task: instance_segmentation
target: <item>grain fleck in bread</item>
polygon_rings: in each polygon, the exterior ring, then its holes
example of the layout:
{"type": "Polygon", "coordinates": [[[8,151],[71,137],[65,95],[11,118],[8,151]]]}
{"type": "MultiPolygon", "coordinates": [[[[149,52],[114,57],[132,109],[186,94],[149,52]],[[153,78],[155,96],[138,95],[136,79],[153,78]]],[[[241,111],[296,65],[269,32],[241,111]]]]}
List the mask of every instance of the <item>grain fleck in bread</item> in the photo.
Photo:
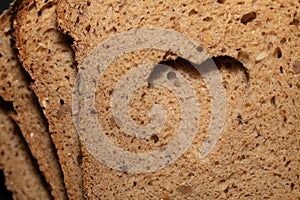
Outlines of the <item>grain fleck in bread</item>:
{"type": "Polygon", "coordinates": [[[76,73],[74,63],[73,54],[64,35],[58,31],[55,11],[56,1],[41,1],[25,0],[19,2],[14,11],[14,22],[13,24],[15,32],[16,44],[19,54],[19,58],[23,66],[34,81],[32,88],[36,95],[49,124],[49,130],[58,155],[64,178],[65,185],[69,199],[81,199],[81,185],[80,152],[78,136],[72,123],[71,104],[72,87],[76,73]]]}
{"type": "MultiPolygon", "coordinates": [[[[226,94],[227,110],[226,119],[221,138],[212,152],[203,159],[199,159],[194,151],[201,143],[204,134],[198,133],[190,149],[174,163],[162,170],[151,173],[133,174],[113,170],[96,160],[88,151],[83,148],[83,185],[85,198],[148,199],[238,199],[245,198],[300,199],[300,188],[299,184],[300,170],[299,146],[300,142],[300,105],[299,58],[300,60],[298,25],[300,12],[297,1],[280,2],[268,1],[153,1],[132,1],[60,0],[57,9],[59,25],[63,31],[74,39],[73,47],[79,68],[89,53],[101,42],[121,32],[140,27],[153,27],[173,29],[197,41],[215,61],[220,69],[226,94]]],[[[141,141],[119,134],[118,128],[111,115],[109,103],[114,84],[131,68],[149,58],[152,61],[160,62],[164,57],[161,52],[148,53],[147,51],[123,56],[111,66],[98,86],[97,103],[98,119],[107,132],[107,137],[124,149],[133,151],[140,148],[137,143],[146,144],[150,141],[141,141]]],[[[134,119],[141,123],[146,118],[133,111],[134,119]]],[[[137,104],[136,112],[150,107],[146,104],[137,104]]],[[[200,129],[205,131],[205,124],[201,124],[200,129]]],[[[186,64],[181,64],[182,68],[186,68],[186,64]]],[[[140,145],[148,150],[148,146],[140,145]]],[[[169,97],[162,101],[168,101],[169,97]]]]}
{"type": "Polygon", "coordinates": [[[4,98],[4,100],[13,102],[16,114],[11,115],[18,125],[35,159],[36,159],[40,169],[50,187],[51,194],[57,199],[66,199],[66,194],[62,177],[62,173],[58,162],[56,153],[48,131],[46,122],[33,92],[29,88],[29,78],[26,76],[24,71],[18,61],[11,43],[12,38],[11,33],[11,8],[0,16],[0,65],[0,86],[1,84],[0,92],[0,96],[4,98]]]}
{"type": "Polygon", "coordinates": [[[4,172],[6,188],[11,191],[14,199],[34,199],[38,200],[43,199],[48,200],[52,199],[50,194],[46,186],[34,160],[19,130],[16,125],[3,109],[2,104],[0,106],[0,156],[0,167],[4,172]]]}

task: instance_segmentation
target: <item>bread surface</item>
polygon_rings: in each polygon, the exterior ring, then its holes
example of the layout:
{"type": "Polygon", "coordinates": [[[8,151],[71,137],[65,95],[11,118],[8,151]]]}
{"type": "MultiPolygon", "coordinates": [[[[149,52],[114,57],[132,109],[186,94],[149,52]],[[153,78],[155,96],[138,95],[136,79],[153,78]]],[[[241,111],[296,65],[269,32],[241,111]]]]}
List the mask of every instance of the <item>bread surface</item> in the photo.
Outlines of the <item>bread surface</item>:
{"type": "MultiPolygon", "coordinates": [[[[298,38],[299,12],[299,3],[295,1],[181,1],[98,1],[60,0],[57,7],[58,21],[62,31],[74,39],[73,47],[78,68],[83,67],[85,60],[100,43],[122,32],[137,28],[158,28],[173,29],[182,34],[197,41],[218,66],[223,79],[223,85],[226,91],[226,118],[221,137],[213,150],[204,159],[199,159],[197,153],[204,138],[209,119],[209,112],[204,109],[204,115],[199,123],[199,131],[189,150],[176,161],[164,169],[149,173],[133,174],[111,169],[98,160],[84,147],[82,151],[83,157],[82,163],[84,196],[88,199],[104,198],[127,199],[229,199],[251,198],[300,199],[299,175],[300,167],[299,152],[300,132],[299,75],[300,77],[299,63],[300,55],[298,38]]],[[[165,52],[146,49],[119,57],[104,73],[101,81],[97,84],[96,106],[98,121],[105,129],[107,137],[116,145],[128,151],[149,151],[167,143],[173,132],[162,132],[162,141],[139,140],[121,132],[114,120],[109,102],[117,81],[131,69],[147,61],[158,63],[165,60],[165,52]]],[[[149,95],[149,89],[145,88],[132,97],[132,118],[141,124],[149,122],[148,111],[155,100],[176,111],[176,104],[170,104],[171,97],[166,90],[149,95]]],[[[186,76],[190,83],[198,85],[198,89],[204,87],[200,77],[193,79],[187,64],[180,63],[176,58],[168,65],[180,65],[178,70],[186,76]]],[[[178,116],[174,114],[169,122],[176,128],[178,116]]],[[[200,98],[200,105],[209,107],[209,100],[202,104],[200,98]]]]}
{"type": "Polygon", "coordinates": [[[47,128],[47,124],[34,94],[29,87],[30,84],[28,75],[26,75],[17,58],[15,50],[13,48],[11,32],[11,26],[12,20],[11,7],[7,11],[0,16],[0,56],[0,83],[1,87],[0,91],[0,95],[4,100],[12,102],[16,113],[10,115],[18,125],[35,159],[36,159],[40,169],[50,187],[51,193],[55,199],[65,199],[66,195],[60,167],[58,162],[56,153],[49,133],[47,128]]]}
{"type": "Polygon", "coordinates": [[[69,198],[74,200],[83,198],[81,188],[81,166],[83,190],[85,199],[216,199],[241,198],[258,199],[262,198],[283,199],[300,199],[299,179],[300,163],[299,157],[300,131],[300,91],[300,55],[298,39],[299,9],[297,1],[274,2],[270,1],[178,1],[98,1],[60,0],[58,6],[56,1],[38,1],[26,0],[20,2],[15,11],[14,25],[16,42],[20,59],[25,69],[35,82],[32,87],[49,123],[49,129],[59,157],[69,198]],[[157,86],[142,87],[135,91],[130,102],[130,117],[139,125],[150,123],[148,112],[154,104],[161,104],[165,106],[168,116],[165,126],[161,132],[148,139],[135,138],[121,131],[112,113],[111,98],[118,81],[137,66],[150,62],[155,64],[162,63],[181,73],[195,92],[199,103],[200,115],[197,134],[190,147],[179,159],[162,169],[153,172],[137,174],[110,168],[97,159],[82,145],[82,164],[79,141],[72,116],[72,93],[77,72],[75,62],[79,70],[93,49],[102,42],[122,32],[142,27],[173,29],[185,36],[197,41],[217,65],[223,80],[223,86],[226,92],[226,118],[222,134],[213,150],[204,158],[199,158],[198,153],[206,135],[211,115],[211,102],[208,89],[201,75],[197,74],[189,62],[185,59],[165,51],[150,49],[138,50],[119,57],[103,74],[97,86],[95,115],[106,133],[106,137],[117,146],[132,152],[146,152],[160,149],[168,144],[175,135],[180,119],[179,101],[170,90],[157,86]],[[57,19],[62,31],[74,40],[73,47],[76,62],[67,39],[58,30],[57,19]],[[55,12],[57,5],[58,20],[55,12]]]}
{"type": "Polygon", "coordinates": [[[64,181],[67,193],[69,199],[81,199],[81,186],[80,153],[78,137],[72,122],[71,105],[72,87],[76,71],[74,64],[73,54],[69,46],[66,37],[58,30],[55,11],[56,1],[40,1],[26,0],[19,2],[15,9],[13,26],[19,58],[24,68],[29,74],[34,81],[31,87],[35,93],[42,108],[49,125],[49,131],[56,149],[63,174],[64,181]]]}
{"type": "Polygon", "coordinates": [[[0,108],[0,156],[0,169],[4,171],[5,181],[6,186],[9,191],[11,191],[14,199],[26,199],[41,200],[39,199],[51,200],[52,199],[47,187],[30,152],[27,146],[25,141],[16,125],[4,110],[1,103],[0,108]]]}

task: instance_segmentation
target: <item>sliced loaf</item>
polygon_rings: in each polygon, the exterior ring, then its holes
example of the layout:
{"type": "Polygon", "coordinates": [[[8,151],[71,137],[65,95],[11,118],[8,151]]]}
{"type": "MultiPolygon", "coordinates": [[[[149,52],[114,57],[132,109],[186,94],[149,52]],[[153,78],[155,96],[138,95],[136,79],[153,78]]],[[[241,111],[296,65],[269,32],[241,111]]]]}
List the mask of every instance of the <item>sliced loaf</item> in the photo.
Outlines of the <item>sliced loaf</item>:
{"type": "Polygon", "coordinates": [[[11,43],[12,38],[11,33],[11,26],[12,20],[11,9],[9,9],[0,16],[0,42],[0,86],[1,84],[0,95],[5,100],[13,103],[16,114],[11,115],[20,128],[25,139],[29,146],[30,150],[37,161],[40,169],[50,187],[51,193],[55,199],[66,199],[66,192],[62,178],[62,174],[54,147],[47,128],[47,124],[34,94],[29,87],[29,79],[25,74],[25,72],[18,61],[11,43]]]}
{"type": "MultiPolygon", "coordinates": [[[[300,114],[300,69],[300,59],[298,26],[299,22],[299,3],[295,1],[214,1],[123,1],[113,0],[109,1],[95,0],[60,0],[57,7],[59,25],[63,31],[74,39],[73,47],[78,68],[84,70],[85,60],[100,43],[122,32],[141,27],[173,29],[180,33],[197,41],[214,60],[220,70],[223,80],[223,85],[226,90],[226,119],[222,135],[214,149],[205,158],[199,159],[197,152],[204,138],[209,116],[204,115],[204,121],[199,122],[199,131],[189,150],[168,167],[154,172],[137,174],[126,172],[126,166],[118,170],[112,169],[94,157],[91,152],[83,147],[83,159],[82,163],[84,196],[88,199],[224,199],[232,198],[237,199],[249,198],[254,199],[266,198],[279,199],[300,199],[299,179],[300,175],[300,114]]],[[[149,61],[159,63],[166,60],[163,52],[146,50],[124,55],[116,60],[103,74],[97,88],[96,103],[96,113],[100,124],[105,130],[105,134],[115,145],[132,152],[144,152],[159,148],[167,143],[171,133],[163,132],[162,137],[145,140],[138,139],[121,132],[111,110],[110,99],[119,80],[134,67],[149,61]]],[[[166,105],[166,109],[177,110],[176,103],[168,104],[172,99],[166,90],[158,92],[152,97],[148,93],[149,88],[144,88],[133,96],[132,105],[132,118],[141,124],[146,124],[150,121],[147,112],[152,105],[151,99],[166,105]]],[[[192,72],[184,69],[189,68],[187,63],[180,63],[177,58],[166,62],[173,67],[179,65],[179,71],[189,77],[192,72]]],[[[201,79],[188,78],[190,84],[199,84],[198,89],[201,95],[201,79]]],[[[169,122],[174,127],[178,126],[175,115],[169,122]]],[[[204,114],[208,112],[204,109],[204,114]]]]}
{"type": "Polygon", "coordinates": [[[0,164],[0,169],[4,170],[5,182],[6,186],[8,190],[12,192],[14,199],[32,199],[41,200],[39,199],[51,200],[52,198],[50,194],[42,176],[37,167],[36,163],[29,150],[17,126],[16,125],[3,109],[3,105],[1,103],[0,108],[0,164]]]}
{"type": "Polygon", "coordinates": [[[76,69],[74,64],[73,53],[68,45],[68,41],[64,35],[60,33],[57,26],[55,9],[56,5],[56,1],[43,1],[26,0],[19,1],[14,10],[14,33],[16,40],[16,44],[19,54],[19,58],[23,66],[34,81],[31,87],[35,93],[46,117],[49,124],[49,130],[58,155],[64,178],[65,185],[69,199],[81,199],[81,172],[80,167],[81,157],[78,136],[72,122],[71,107],[71,102],[72,88],[76,73],[76,69]]]}

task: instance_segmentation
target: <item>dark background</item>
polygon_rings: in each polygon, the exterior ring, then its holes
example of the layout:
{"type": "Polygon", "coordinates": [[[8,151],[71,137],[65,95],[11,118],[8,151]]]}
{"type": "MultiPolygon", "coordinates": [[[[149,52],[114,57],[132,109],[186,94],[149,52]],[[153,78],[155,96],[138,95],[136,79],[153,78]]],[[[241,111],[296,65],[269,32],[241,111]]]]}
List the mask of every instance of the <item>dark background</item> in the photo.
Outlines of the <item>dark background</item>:
{"type": "Polygon", "coordinates": [[[9,7],[9,2],[10,4],[11,0],[1,0],[0,3],[0,13],[2,13],[5,9],[9,7]]]}
{"type": "MultiPolygon", "coordinates": [[[[4,171],[0,170],[0,199],[3,200],[12,200],[12,196],[10,192],[6,190],[5,183],[4,174],[3,176],[3,172],[4,171]]],[[[11,0],[0,0],[0,13],[1,15],[3,11],[9,7],[9,2],[10,4],[11,0]]]]}

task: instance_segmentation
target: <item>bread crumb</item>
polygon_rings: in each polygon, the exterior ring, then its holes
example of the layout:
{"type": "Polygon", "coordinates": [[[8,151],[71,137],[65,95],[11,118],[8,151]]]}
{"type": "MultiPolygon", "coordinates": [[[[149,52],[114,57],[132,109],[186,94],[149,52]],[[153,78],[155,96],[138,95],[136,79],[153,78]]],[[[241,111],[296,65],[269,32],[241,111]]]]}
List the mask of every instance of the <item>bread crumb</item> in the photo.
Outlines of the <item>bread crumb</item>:
{"type": "Polygon", "coordinates": [[[42,100],[42,104],[45,109],[47,104],[46,102],[48,101],[48,98],[46,98],[42,100]]]}
{"type": "Polygon", "coordinates": [[[268,54],[266,53],[268,52],[263,52],[258,55],[256,55],[258,56],[254,59],[259,62],[260,61],[266,58],[268,54]]]}

